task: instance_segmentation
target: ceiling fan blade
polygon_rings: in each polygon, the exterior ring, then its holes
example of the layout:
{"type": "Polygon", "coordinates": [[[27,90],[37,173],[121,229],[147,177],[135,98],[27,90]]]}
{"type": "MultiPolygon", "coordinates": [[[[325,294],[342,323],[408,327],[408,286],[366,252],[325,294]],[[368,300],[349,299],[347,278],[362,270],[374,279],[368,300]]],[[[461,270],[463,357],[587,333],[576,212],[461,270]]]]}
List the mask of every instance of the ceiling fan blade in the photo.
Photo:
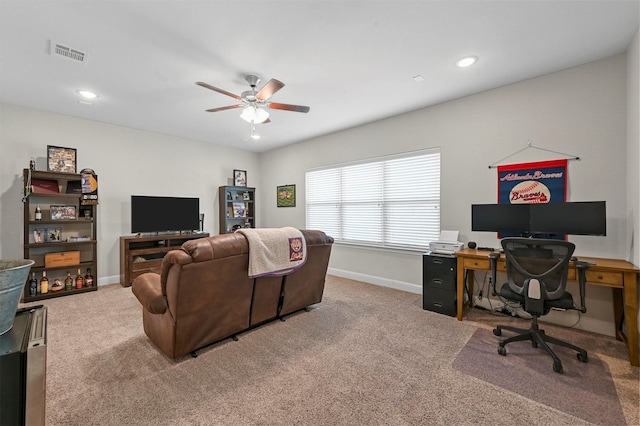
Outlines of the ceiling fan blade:
{"type": "Polygon", "coordinates": [[[239,96],[222,89],[215,87],[203,82],[196,82],[196,84],[200,86],[217,92],[231,97],[235,99],[241,100],[242,98],[239,96]]]}
{"type": "Polygon", "coordinates": [[[310,107],[306,106],[295,105],[271,102],[267,104],[268,107],[272,109],[277,109],[291,111],[306,113],[310,111],[310,107]]]}
{"type": "Polygon", "coordinates": [[[239,108],[243,106],[242,104],[238,104],[236,105],[232,105],[221,107],[210,109],[205,110],[208,112],[215,112],[232,109],[239,108]]]}
{"type": "Polygon", "coordinates": [[[272,79],[256,94],[256,98],[263,101],[269,98],[283,87],[284,87],[284,83],[276,79],[272,79]]]}

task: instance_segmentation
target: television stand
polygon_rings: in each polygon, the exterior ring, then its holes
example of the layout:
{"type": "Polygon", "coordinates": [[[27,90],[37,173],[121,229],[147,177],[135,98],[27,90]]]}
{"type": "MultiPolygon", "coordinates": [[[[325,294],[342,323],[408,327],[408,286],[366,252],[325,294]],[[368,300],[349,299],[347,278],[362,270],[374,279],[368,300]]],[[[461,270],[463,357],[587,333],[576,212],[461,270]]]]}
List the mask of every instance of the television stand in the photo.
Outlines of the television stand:
{"type": "Polygon", "coordinates": [[[183,243],[189,240],[208,237],[209,233],[191,233],[187,234],[175,233],[165,233],[167,234],[146,235],[142,234],[120,237],[120,282],[123,287],[129,287],[136,277],[144,273],[158,271],[165,255],[168,251],[179,249],[183,243]]]}

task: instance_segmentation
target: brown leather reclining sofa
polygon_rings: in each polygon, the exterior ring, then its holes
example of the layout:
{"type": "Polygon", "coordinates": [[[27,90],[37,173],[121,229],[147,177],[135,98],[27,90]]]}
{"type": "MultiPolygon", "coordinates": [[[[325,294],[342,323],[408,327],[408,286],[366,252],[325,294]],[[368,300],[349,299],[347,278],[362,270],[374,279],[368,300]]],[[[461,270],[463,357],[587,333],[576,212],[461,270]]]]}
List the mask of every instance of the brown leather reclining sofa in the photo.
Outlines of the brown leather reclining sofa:
{"type": "Polygon", "coordinates": [[[175,359],[215,342],[230,337],[255,326],[286,315],[321,301],[333,238],[321,231],[301,230],[307,244],[307,258],[305,264],[291,274],[279,277],[266,276],[253,279],[248,277],[248,258],[249,246],[246,238],[238,233],[218,235],[184,242],[180,250],[168,251],[162,262],[161,274],[145,273],[136,278],[132,285],[132,291],[143,306],[143,321],[144,331],[153,343],[170,358],[175,359]]]}

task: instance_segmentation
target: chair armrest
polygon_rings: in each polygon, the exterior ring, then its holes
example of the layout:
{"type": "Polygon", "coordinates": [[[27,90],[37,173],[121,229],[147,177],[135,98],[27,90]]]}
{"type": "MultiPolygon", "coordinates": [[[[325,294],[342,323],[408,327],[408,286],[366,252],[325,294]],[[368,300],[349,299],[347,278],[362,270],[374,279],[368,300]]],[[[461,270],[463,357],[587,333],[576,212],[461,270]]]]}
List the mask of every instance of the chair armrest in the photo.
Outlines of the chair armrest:
{"type": "Polygon", "coordinates": [[[163,314],[167,309],[167,300],[163,295],[161,290],[160,275],[155,273],[146,273],[137,277],[132,284],[132,292],[147,311],[154,314],[163,314]]]}
{"type": "Polygon", "coordinates": [[[587,310],[585,302],[586,290],[586,271],[591,265],[590,263],[582,261],[575,259],[577,260],[572,260],[578,272],[578,278],[580,293],[580,297],[581,305],[577,309],[583,313],[586,313],[587,310]]]}

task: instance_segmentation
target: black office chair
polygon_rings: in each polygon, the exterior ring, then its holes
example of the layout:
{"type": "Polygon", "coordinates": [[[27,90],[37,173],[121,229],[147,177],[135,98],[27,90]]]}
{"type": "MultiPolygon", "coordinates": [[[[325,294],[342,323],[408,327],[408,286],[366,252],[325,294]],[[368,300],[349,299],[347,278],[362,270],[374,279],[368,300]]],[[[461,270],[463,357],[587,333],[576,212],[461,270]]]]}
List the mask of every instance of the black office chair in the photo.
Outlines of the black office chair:
{"type": "MultiPolygon", "coordinates": [[[[571,294],[565,290],[570,263],[575,247],[573,243],[561,240],[526,238],[505,238],[500,241],[505,255],[508,282],[502,286],[499,293],[503,298],[521,303],[523,309],[532,316],[531,328],[525,329],[510,326],[498,325],[493,331],[494,335],[500,336],[503,330],[509,330],[520,334],[499,341],[498,354],[506,356],[505,345],[517,341],[531,340],[533,348],[542,347],[553,359],[553,370],[558,373],[563,373],[562,363],[547,343],[563,346],[576,351],[578,360],[585,363],[589,360],[585,350],[574,345],[547,335],[538,325],[538,318],[548,313],[552,308],[565,309],[575,309],[586,313],[585,294],[586,270],[590,264],[573,259],[578,272],[581,306],[576,308],[571,294]]],[[[494,287],[494,296],[496,293],[496,277],[498,253],[492,253],[490,257],[494,287]]]]}

